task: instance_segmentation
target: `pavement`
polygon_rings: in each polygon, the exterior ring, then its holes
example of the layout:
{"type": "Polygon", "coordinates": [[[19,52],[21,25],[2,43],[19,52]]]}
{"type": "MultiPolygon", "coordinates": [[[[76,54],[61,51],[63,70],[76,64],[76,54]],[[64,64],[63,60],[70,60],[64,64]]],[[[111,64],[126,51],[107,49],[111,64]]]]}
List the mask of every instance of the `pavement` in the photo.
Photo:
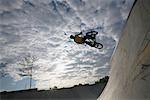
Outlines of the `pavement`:
{"type": "Polygon", "coordinates": [[[126,23],[123,30],[122,29],[122,34],[119,41],[117,46],[113,54],[111,61],[111,67],[110,78],[104,90],[98,99],[99,100],[150,100],[150,0],[136,0],[130,13],[126,23]]]}

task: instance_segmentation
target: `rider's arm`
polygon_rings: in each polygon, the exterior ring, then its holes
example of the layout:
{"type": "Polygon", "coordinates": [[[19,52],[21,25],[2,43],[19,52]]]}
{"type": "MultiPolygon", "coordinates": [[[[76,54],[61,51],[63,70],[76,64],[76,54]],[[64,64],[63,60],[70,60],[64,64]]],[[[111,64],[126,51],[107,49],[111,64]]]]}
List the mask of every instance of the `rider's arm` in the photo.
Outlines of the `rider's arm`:
{"type": "Polygon", "coordinates": [[[82,35],[82,32],[78,33],[80,34],[76,34],[78,35],[82,35]]]}
{"type": "Polygon", "coordinates": [[[82,37],[83,37],[83,35],[81,31],[78,35],[77,33],[77,36],[82,37]]]}

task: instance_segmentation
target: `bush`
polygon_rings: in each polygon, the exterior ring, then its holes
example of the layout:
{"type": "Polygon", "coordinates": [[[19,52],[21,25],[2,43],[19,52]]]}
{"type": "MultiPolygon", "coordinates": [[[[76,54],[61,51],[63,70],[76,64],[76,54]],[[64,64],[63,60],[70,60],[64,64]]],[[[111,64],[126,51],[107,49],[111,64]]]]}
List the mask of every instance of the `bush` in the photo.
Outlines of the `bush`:
{"type": "Polygon", "coordinates": [[[105,77],[99,80],[95,81],[95,84],[102,83],[107,83],[108,82],[109,76],[105,76],[105,77]]]}

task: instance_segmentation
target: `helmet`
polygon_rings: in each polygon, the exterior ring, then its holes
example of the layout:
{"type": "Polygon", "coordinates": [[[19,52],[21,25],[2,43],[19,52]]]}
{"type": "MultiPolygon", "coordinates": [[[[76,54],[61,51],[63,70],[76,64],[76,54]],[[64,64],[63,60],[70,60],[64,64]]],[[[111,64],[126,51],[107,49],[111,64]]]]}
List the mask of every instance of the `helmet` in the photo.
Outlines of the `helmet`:
{"type": "Polygon", "coordinates": [[[72,35],[69,36],[71,37],[69,38],[74,39],[74,36],[72,35]]]}

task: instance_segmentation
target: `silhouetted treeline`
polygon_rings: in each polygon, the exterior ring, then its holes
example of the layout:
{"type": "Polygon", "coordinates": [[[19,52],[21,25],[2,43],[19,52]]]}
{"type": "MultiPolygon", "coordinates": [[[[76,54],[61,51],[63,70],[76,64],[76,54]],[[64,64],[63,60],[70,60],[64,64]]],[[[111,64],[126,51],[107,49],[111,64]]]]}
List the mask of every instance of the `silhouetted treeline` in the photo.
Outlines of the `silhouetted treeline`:
{"type": "Polygon", "coordinates": [[[96,82],[95,83],[97,84],[88,85],[90,84],[83,84],[75,85],[74,87],[66,88],[57,89],[57,87],[54,88],[50,90],[42,90],[38,91],[37,89],[24,90],[9,92],[1,92],[0,95],[0,100],[40,100],[38,99],[43,100],[61,100],[59,99],[64,100],[96,100],[102,92],[107,83],[107,82],[109,78],[108,76],[107,76],[103,78],[96,82]]]}
{"type": "Polygon", "coordinates": [[[95,82],[95,84],[102,83],[107,83],[109,79],[109,76],[105,76],[105,77],[95,82]]]}

